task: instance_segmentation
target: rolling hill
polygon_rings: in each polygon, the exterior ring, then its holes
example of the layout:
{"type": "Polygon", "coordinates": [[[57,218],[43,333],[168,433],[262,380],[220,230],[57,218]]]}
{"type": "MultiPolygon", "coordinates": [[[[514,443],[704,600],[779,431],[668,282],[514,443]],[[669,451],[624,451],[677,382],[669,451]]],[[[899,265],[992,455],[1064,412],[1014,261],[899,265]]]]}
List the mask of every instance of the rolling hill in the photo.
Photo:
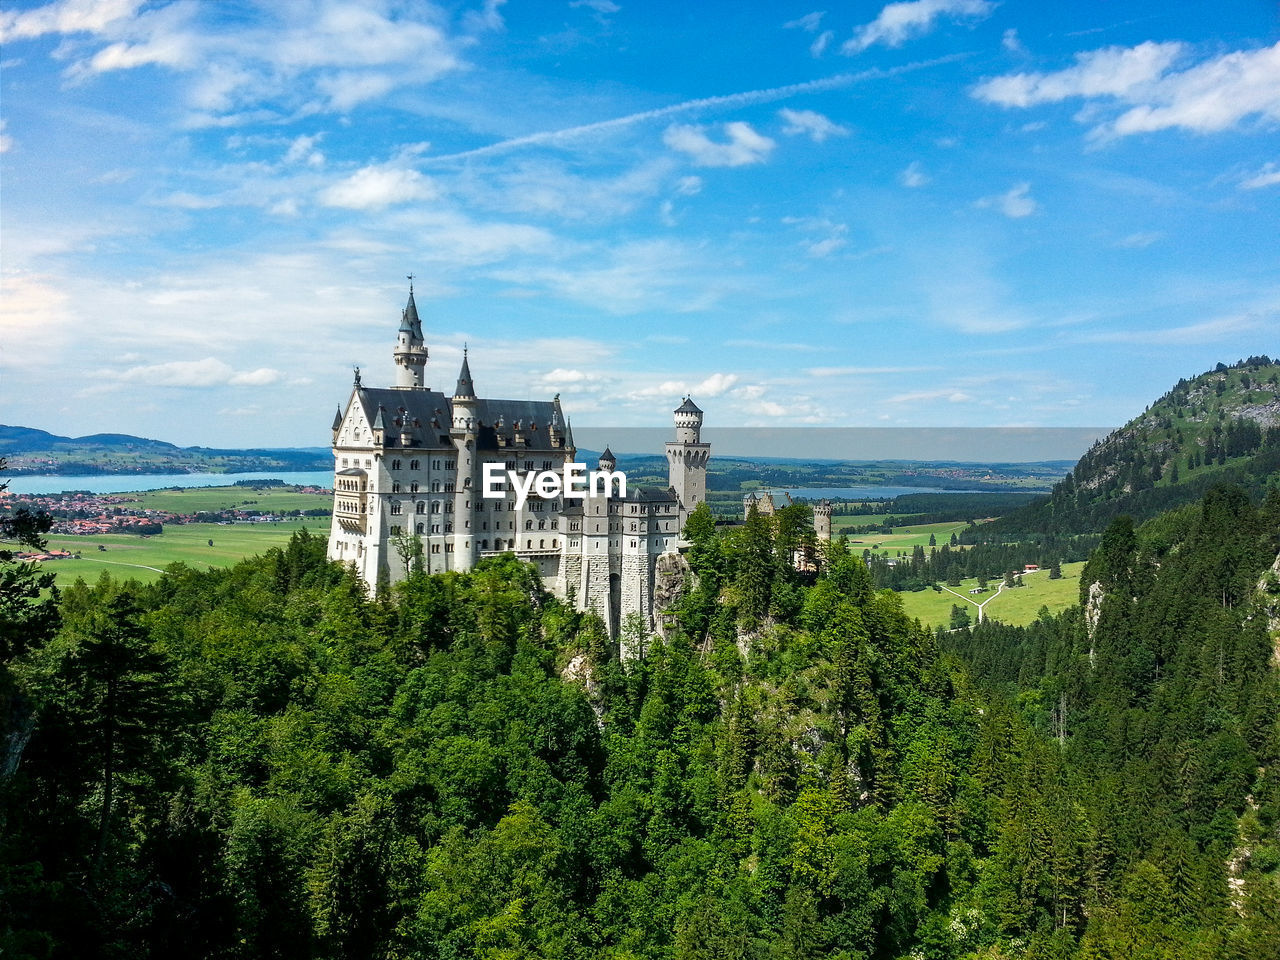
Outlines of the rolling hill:
{"type": "Polygon", "coordinates": [[[1280,364],[1264,355],[1217,367],[1188,380],[1183,379],[1141,414],[1094,445],[1063,480],[1055,485],[1050,495],[960,538],[965,542],[1023,540],[1101,532],[1115,516],[1128,515],[1139,521],[1199,499],[1217,483],[1235,483],[1256,494],[1280,473],[1280,364]]]}

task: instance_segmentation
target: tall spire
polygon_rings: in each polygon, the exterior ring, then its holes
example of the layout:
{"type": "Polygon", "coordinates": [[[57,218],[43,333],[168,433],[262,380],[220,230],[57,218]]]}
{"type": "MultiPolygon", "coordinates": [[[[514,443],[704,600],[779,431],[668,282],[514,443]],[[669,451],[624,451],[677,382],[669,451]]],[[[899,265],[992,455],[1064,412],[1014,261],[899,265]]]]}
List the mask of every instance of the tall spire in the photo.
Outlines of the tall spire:
{"type": "Polygon", "coordinates": [[[407,302],[402,314],[394,355],[397,368],[396,386],[402,388],[420,388],[425,386],[425,366],[428,359],[428,351],[424,341],[421,323],[415,301],[412,281],[413,275],[409,274],[410,288],[407,302]]]}
{"type": "Polygon", "coordinates": [[[464,344],[464,356],[456,385],[454,397],[472,398],[475,396],[474,389],[474,385],[469,367],[467,348],[464,344]]]}

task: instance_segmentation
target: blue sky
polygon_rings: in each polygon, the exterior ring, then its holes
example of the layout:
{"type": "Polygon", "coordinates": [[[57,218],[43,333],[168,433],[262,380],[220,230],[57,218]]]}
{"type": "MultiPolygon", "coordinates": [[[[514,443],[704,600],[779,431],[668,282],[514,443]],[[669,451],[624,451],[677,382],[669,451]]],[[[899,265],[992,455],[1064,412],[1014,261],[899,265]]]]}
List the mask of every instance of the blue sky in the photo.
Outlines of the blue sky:
{"type": "Polygon", "coordinates": [[[478,390],[487,396],[561,396],[576,425],[662,425],[687,390],[717,426],[1097,426],[1123,423],[1183,376],[1254,353],[1280,353],[1280,10],[1275,3],[1037,2],[962,0],[830,4],[509,0],[469,3],[62,0],[51,4],[6,3],[0,12],[3,295],[0,318],[1,419],[72,435],[111,430],[203,445],[321,445],[358,363],[371,383],[391,381],[390,346],[412,272],[431,352],[428,383],[451,390],[465,341],[478,390]]]}

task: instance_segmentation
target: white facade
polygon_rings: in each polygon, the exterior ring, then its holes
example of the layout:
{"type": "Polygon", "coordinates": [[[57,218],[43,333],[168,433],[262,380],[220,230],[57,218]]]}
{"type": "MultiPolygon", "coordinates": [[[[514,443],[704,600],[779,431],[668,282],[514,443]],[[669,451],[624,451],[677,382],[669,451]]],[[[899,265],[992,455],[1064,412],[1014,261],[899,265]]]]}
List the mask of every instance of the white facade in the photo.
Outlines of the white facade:
{"type": "MultiPolygon", "coordinates": [[[[509,552],[535,565],[546,587],[581,610],[596,610],[615,637],[630,614],[639,614],[646,629],[653,629],[655,581],[661,556],[676,555],[687,514],[704,500],[710,445],[699,442],[702,413],[688,398],[675,413],[677,438],[666,445],[671,485],[665,489],[630,487],[625,498],[605,495],[576,499],[531,495],[519,509],[514,493],[497,500],[481,496],[484,463],[496,463],[523,476],[575,463],[576,450],[558,395],[550,401],[477,399],[466,356],[451,397],[426,386],[427,351],[411,289],[393,353],[397,370],[397,387],[364,387],[358,371],[348,400],[333,421],[334,507],[328,557],[351,565],[373,591],[406,577],[419,551],[422,568],[429,573],[469,570],[481,558],[509,552]]],[[[613,468],[608,450],[600,459],[601,468],[613,468]]]]}

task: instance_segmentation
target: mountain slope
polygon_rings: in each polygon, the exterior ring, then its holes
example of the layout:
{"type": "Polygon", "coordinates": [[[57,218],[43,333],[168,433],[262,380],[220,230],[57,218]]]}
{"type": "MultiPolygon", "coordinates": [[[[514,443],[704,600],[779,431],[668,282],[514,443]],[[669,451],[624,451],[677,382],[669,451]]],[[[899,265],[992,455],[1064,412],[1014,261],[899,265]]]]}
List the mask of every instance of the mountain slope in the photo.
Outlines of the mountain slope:
{"type": "Polygon", "coordinates": [[[1236,483],[1256,493],[1280,472],[1280,365],[1264,355],[1243,360],[1229,367],[1223,364],[1190,380],[1183,379],[1139,416],[1094,445],[1049,496],[961,538],[966,542],[1023,539],[1101,532],[1114,517],[1127,514],[1139,521],[1200,498],[1218,482],[1236,483]]]}

